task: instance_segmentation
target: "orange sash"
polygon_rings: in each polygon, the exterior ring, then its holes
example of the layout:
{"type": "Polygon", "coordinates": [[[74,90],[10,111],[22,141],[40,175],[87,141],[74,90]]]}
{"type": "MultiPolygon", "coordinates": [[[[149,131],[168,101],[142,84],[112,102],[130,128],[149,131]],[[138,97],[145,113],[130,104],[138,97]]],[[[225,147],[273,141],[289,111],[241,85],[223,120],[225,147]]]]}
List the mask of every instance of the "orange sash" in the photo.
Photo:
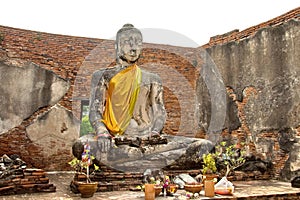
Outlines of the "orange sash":
{"type": "Polygon", "coordinates": [[[105,110],[103,114],[103,122],[112,135],[118,135],[116,134],[122,135],[125,131],[129,124],[133,114],[135,104],[139,93],[142,74],[140,68],[135,64],[130,66],[123,70],[118,73],[110,80],[108,88],[106,101],[105,110]]]}

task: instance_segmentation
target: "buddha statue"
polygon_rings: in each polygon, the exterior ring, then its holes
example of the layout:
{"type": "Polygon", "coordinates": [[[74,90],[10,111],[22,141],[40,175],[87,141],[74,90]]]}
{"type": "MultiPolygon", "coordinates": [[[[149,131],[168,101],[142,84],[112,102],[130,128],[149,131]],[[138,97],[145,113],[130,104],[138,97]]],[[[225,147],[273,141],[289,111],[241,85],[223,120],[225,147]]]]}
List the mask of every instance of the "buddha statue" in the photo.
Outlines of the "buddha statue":
{"type": "Polygon", "coordinates": [[[158,75],[140,68],[137,63],[142,51],[142,33],[131,24],[126,24],[117,32],[115,45],[116,49],[116,66],[109,68],[99,70],[93,73],[91,84],[90,107],[89,116],[90,122],[96,133],[82,136],[79,140],[82,144],[86,142],[90,143],[92,154],[101,162],[116,169],[124,171],[144,171],[147,169],[159,169],[171,164],[181,159],[183,163],[190,159],[198,159],[204,153],[212,149],[212,145],[208,140],[161,134],[166,120],[166,112],[163,99],[163,88],[161,79],[158,75]]]}

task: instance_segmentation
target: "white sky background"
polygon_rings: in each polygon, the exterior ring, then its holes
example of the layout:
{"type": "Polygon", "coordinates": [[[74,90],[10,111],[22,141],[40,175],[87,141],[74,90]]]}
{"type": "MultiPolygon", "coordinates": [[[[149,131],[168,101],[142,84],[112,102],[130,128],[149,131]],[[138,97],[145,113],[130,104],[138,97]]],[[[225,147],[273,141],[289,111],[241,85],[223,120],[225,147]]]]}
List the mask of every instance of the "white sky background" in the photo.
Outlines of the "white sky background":
{"type": "MultiPolygon", "coordinates": [[[[110,39],[114,37],[117,31],[124,23],[131,23],[136,27],[140,29],[164,29],[180,33],[200,46],[207,43],[212,36],[225,33],[236,29],[243,30],[252,26],[274,18],[300,6],[300,0],[210,0],[149,0],[147,1],[137,0],[55,0],[5,0],[0,2],[0,25],[37,31],[59,34],[88,37],[104,39],[110,39]]],[[[169,41],[159,41],[159,43],[172,43],[169,41]]]]}

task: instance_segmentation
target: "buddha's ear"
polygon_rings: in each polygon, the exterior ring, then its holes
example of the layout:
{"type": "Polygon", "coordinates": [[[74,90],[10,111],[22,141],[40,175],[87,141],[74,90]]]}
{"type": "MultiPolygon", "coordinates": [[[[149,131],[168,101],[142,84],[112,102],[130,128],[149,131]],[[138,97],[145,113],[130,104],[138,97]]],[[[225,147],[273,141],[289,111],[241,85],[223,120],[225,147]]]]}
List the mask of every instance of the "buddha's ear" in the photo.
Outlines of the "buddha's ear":
{"type": "Polygon", "coordinates": [[[120,52],[119,47],[119,42],[116,38],[115,45],[116,58],[116,62],[119,63],[119,58],[120,54],[119,50],[120,52]]]}
{"type": "Polygon", "coordinates": [[[123,56],[123,52],[122,54],[120,46],[120,41],[118,37],[117,37],[115,42],[115,46],[116,58],[116,63],[121,64],[121,57],[123,56]]]}

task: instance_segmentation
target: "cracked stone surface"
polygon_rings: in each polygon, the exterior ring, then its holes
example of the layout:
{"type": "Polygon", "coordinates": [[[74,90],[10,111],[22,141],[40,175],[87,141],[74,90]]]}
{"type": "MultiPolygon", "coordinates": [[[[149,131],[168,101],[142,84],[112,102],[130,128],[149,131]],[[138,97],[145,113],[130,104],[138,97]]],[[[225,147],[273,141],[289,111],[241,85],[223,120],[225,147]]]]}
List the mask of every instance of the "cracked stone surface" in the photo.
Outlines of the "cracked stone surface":
{"type": "Polygon", "coordinates": [[[5,132],[18,125],[25,119],[30,116],[40,108],[51,105],[55,105],[64,95],[67,91],[69,87],[69,83],[52,72],[44,69],[35,64],[26,62],[15,63],[13,62],[6,61],[4,62],[0,62],[0,83],[1,81],[0,90],[0,134],[5,132]]]}

